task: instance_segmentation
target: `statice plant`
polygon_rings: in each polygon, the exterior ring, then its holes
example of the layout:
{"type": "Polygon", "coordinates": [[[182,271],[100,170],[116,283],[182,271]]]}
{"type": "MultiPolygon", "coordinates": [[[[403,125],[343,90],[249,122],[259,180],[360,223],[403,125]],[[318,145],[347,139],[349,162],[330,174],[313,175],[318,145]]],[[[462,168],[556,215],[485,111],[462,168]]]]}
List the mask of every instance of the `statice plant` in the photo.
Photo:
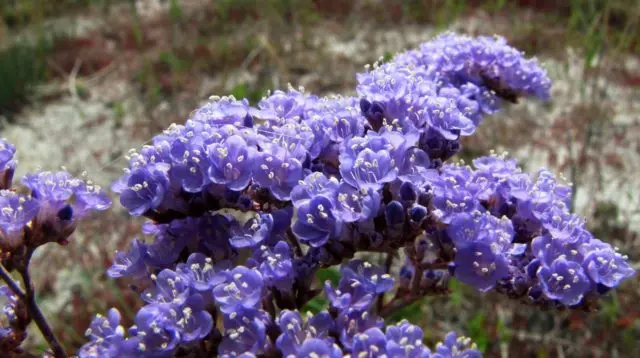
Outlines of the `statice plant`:
{"type": "MultiPolygon", "coordinates": [[[[449,160],[461,149],[460,138],[473,134],[485,116],[498,112],[503,104],[528,96],[549,99],[551,82],[536,60],[527,58],[499,37],[469,37],[448,33],[383,63],[375,63],[357,76],[357,96],[318,97],[300,89],[276,90],[254,106],[232,97],[213,97],[182,125],[175,124],[153,138],[152,143],[130,153],[124,175],[111,186],[130,215],[148,218],[142,233],[149,239],[135,239],[127,251],[117,253],[108,273],[112,278],[133,277],[143,305],[134,317],[134,326],[123,328],[117,308],[95,318],[86,332],[88,342],[78,351],[79,357],[344,357],[481,357],[471,340],[451,332],[432,350],[423,344],[424,330],[406,321],[386,326],[384,318],[424,296],[448,294],[448,282],[454,278],[483,292],[494,291],[527,305],[561,309],[596,310],[598,298],[634,274],[627,257],[589,233],[582,218],[570,211],[572,187],[543,168],[532,176],[522,171],[514,158],[493,154],[475,159],[471,165],[449,160]],[[317,270],[339,265],[339,282],[314,283],[317,270]],[[315,314],[305,313],[303,307],[320,294],[329,301],[327,309],[315,314]],[[373,256],[385,256],[384,266],[370,263],[373,256]]],[[[107,209],[109,202],[100,188],[64,173],[41,172],[24,177],[25,193],[10,189],[15,148],[3,142],[0,161],[3,166],[0,222],[6,309],[9,325],[0,331],[0,345],[17,351],[31,319],[42,329],[56,357],[66,356],[36,306],[28,273],[29,258],[36,247],[48,242],[66,243],[79,218],[92,211],[107,209]],[[11,269],[24,277],[24,290],[8,274],[11,269]]]]}

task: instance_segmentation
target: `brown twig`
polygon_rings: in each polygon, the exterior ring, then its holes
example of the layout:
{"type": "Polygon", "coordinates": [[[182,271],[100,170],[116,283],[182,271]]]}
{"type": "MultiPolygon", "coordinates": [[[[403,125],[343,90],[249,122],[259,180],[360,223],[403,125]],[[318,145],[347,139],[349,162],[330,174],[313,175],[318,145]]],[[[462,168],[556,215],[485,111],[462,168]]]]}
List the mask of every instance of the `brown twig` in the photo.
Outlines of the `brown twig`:
{"type": "Polygon", "coordinates": [[[388,303],[381,308],[378,312],[378,316],[385,318],[396,312],[396,311],[413,303],[424,296],[419,295],[415,295],[410,293],[408,293],[401,297],[396,296],[388,303]]]}
{"type": "Polygon", "coordinates": [[[30,317],[34,321],[48,343],[53,352],[54,357],[59,358],[69,357],[60,343],[55,336],[45,317],[37,304],[35,297],[35,292],[28,267],[32,252],[31,250],[27,253],[26,262],[23,269],[18,270],[23,280],[25,290],[23,291],[11,277],[3,265],[0,264],[0,277],[5,281],[8,286],[26,306],[30,317]]]}
{"type": "Polygon", "coordinates": [[[0,276],[11,290],[20,300],[24,301],[26,296],[24,292],[12,278],[8,272],[2,264],[0,264],[0,276]]]}

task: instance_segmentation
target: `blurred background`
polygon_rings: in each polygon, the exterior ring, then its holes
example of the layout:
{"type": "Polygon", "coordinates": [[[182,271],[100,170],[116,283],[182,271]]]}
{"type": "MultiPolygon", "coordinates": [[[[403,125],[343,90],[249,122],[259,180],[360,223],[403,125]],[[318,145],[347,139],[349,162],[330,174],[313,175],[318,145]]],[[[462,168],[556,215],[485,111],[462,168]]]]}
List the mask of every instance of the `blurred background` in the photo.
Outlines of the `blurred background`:
{"type": "MultiPolygon", "coordinates": [[[[355,92],[355,75],[366,64],[427,41],[442,31],[505,36],[512,45],[540,59],[554,82],[551,102],[523,102],[485,120],[476,135],[467,138],[461,157],[468,159],[496,150],[510,152],[530,173],[545,165],[574,183],[574,205],[597,237],[615,244],[640,268],[640,78],[640,0],[412,0],[1,0],[0,5],[0,133],[18,147],[19,175],[38,168],[55,169],[63,165],[74,174],[85,172],[96,183],[106,187],[121,173],[128,149],[140,146],[172,122],[182,122],[211,95],[231,94],[257,102],[268,89],[302,86],[318,95],[355,92]]],[[[482,295],[453,281],[451,296],[427,298],[402,310],[391,320],[407,319],[425,328],[427,342],[436,342],[451,328],[472,337],[487,357],[640,357],[640,287],[637,276],[603,301],[599,313],[547,312],[510,302],[495,294],[482,295]]],[[[128,283],[108,280],[104,273],[117,249],[124,250],[139,231],[140,222],[132,221],[116,202],[113,209],[84,223],[66,248],[49,246],[39,249],[34,269],[41,302],[66,348],[73,351],[85,341],[83,335],[93,314],[117,306],[128,324],[141,301],[127,288],[128,283]]],[[[45,349],[38,332],[32,334],[28,343],[34,351],[45,349]]],[[[314,300],[309,310],[322,309],[323,300],[314,300]]],[[[336,278],[332,271],[323,271],[321,279],[336,278]]]]}

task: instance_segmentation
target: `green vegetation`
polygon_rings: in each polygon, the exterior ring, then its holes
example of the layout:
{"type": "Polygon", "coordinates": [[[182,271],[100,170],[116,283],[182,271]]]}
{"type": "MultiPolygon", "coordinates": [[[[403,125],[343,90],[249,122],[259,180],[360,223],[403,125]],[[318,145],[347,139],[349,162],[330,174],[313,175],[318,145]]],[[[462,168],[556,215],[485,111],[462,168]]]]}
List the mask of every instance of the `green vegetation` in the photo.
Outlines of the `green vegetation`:
{"type": "Polygon", "coordinates": [[[36,44],[32,44],[24,42],[19,42],[12,44],[8,47],[0,50],[0,115],[6,116],[10,119],[19,110],[22,105],[26,103],[35,85],[45,80],[47,73],[46,53],[51,50],[52,44],[50,39],[46,37],[42,37],[36,44]]]}

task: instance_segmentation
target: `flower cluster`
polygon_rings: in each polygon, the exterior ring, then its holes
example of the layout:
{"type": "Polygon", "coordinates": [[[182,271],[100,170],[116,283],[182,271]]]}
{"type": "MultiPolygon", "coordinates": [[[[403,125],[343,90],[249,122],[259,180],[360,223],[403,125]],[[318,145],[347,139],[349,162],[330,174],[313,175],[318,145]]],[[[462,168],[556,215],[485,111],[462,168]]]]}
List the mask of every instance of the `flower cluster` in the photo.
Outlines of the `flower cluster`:
{"type": "Polygon", "coordinates": [[[0,299],[4,304],[2,310],[4,314],[4,320],[9,324],[6,326],[0,326],[0,346],[9,351],[12,351],[19,347],[22,342],[26,337],[26,328],[30,321],[25,305],[7,286],[0,286],[0,299]]]}
{"type": "Polygon", "coordinates": [[[93,212],[105,210],[111,205],[111,201],[101,188],[90,181],[73,177],[65,171],[54,172],[42,171],[25,175],[22,179],[23,188],[14,188],[12,181],[17,162],[14,157],[16,149],[4,139],[0,139],[0,273],[8,285],[0,287],[0,297],[7,300],[3,310],[9,326],[0,328],[0,346],[9,351],[15,351],[26,337],[26,330],[33,317],[32,307],[27,307],[25,300],[34,299],[32,289],[27,287],[27,294],[10,277],[7,270],[18,270],[23,277],[25,284],[30,285],[28,278],[28,265],[34,251],[40,246],[49,242],[66,243],[80,220],[93,212]]]}
{"type": "Polygon", "coordinates": [[[597,297],[634,274],[625,257],[590,235],[581,219],[569,211],[571,189],[545,170],[533,177],[521,172],[514,160],[497,156],[478,158],[471,166],[444,163],[460,149],[460,137],[472,135],[484,116],[499,109],[500,101],[525,96],[548,97],[550,82],[535,60],[526,59],[501,38],[474,38],[448,34],[383,64],[376,64],[358,76],[357,97],[318,97],[294,88],[270,93],[255,106],[232,97],[214,97],[182,125],[174,125],[153,139],[152,144],[131,152],[125,174],[112,186],[131,215],[149,218],[142,231],[152,240],[136,239],[127,252],[118,252],[108,275],[135,278],[144,305],[137,314],[133,325],[125,333],[116,310],[96,318],[88,332],[89,340],[79,357],[152,356],[194,356],[377,357],[472,357],[481,356],[469,339],[450,334],[432,351],[422,344],[423,330],[407,322],[386,326],[383,318],[404,305],[427,295],[447,293],[447,282],[452,276],[483,291],[495,290],[531,304],[590,307],[597,297]],[[319,286],[313,280],[318,269],[342,264],[338,283],[319,286]],[[323,290],[328,302],[327,309],[304,319],[299,312],[323,290]],[[380,267],[353,256],[358,252],[387,257],[387,264],[380,267]],[[391,275],[391,265],[399,252],[407,258],[396,281],[391,275]]]}
{"type": "Polygon", "coordinates": [[[433,40],[423,44],[416,50],[412,50],[399,55],[396,61],[406,64],[412,64],[423,67],[429,77],[435,77],[443,86],[452,85],[458,87],[472,84],[478,96],[480,107],[489,114],[499,105],[495,96],[504,96],[506,92],[510,92],[509,99],[519,95],[532,95],[545,99],[549,98],[551,82],[544,70],[540,68],[536,60],[525,58],[524,53],[508,45],[506,40],[502,37],[498,36],[489,37],[485,36],[476,37],[464,36],[452,33],[443,33],[433,40]]]}
{"type": "Polygon", "coordinates": [[[521,172],[515,161],[504,156],[493,155],[474,160],[475,169],[460,164],[444,165],[440,174],[428,187],[433,214],[445,227],[432,229],[428,245],[421,246],[433,255],[423,254],[427,263],[432,263],[435,256],[446,256],[443,251],[452,250],[456,254],[450,269],[458,279],[485,291],[495,288],[513,297],[525,297],[528,301],[538,303],[552,301],[556,304],[572,306],[587,302],[583,298],[598,296],[634,274],[625,257],[610,245],[593,237],[586,229],[582,219],[569,211],[571,188],[545,170],[540,170],[535,178],[521,172]]]}
{"type": "Polygon", "coordinates": [[[111,202],[105,192],[97,185],[72,176],[65,171],[54,172],[42,171],[25,175],[22,179],[22,183],[26,188],[28,194],[23,194],[11,188],[12,184],[13,173],[17,162],[13,157],[15,153],[15,147],[0,138],[0,163],[3,167],[1,175],[2,179],[2,188],[0,192],[0,248],[6,255],[25,246],[33,249],[47,242],[56,242],[64,244],[75,229],[78,220],[95,211],[105,210],[110,206],[111,202]]]}
{"type": "Polygon", "coordinates": [[[195,252],[175,271],[167,269],[152,277],[153,285],[140,295],[148,304],[139,311],[135,318],[135,325],[129,328],[127,338],[117,310],[111,309],[106,317],[98,315],[91,324],[86,335],[92,340],[81,349],[80,357],[150,356],[159,357],[170,356],[207,337],[218,337],[219,343],[212,351],[223,357],[250,357],[279,353],[286,357],[343,357],[346,353],[353,356],[390,357],[477,357],[481,355],[467,337],[458,338],[452,333],[437,345],[434,353],[423,344],[424,333],[419,327],[405,321],[385,327],[383,320],[370,312],[371,304],[376,296],[392,289],[393,279],[381,269],[361,260],[354,260],[341,267],[342,277],[338,290],[333,290],[327,282],[327,295],[331,301],[331,309],[303,318],[297,310],[282,309],[277,315],[269,312],[268,305],[262,304],[268,284],[260,270],[239,266],[233,268],[214,265],[212,260],[195,252]],[[223,315],[224,330],[220,331],[213,323],[212,315],[205,309],[215,305],[223,315]]]}

